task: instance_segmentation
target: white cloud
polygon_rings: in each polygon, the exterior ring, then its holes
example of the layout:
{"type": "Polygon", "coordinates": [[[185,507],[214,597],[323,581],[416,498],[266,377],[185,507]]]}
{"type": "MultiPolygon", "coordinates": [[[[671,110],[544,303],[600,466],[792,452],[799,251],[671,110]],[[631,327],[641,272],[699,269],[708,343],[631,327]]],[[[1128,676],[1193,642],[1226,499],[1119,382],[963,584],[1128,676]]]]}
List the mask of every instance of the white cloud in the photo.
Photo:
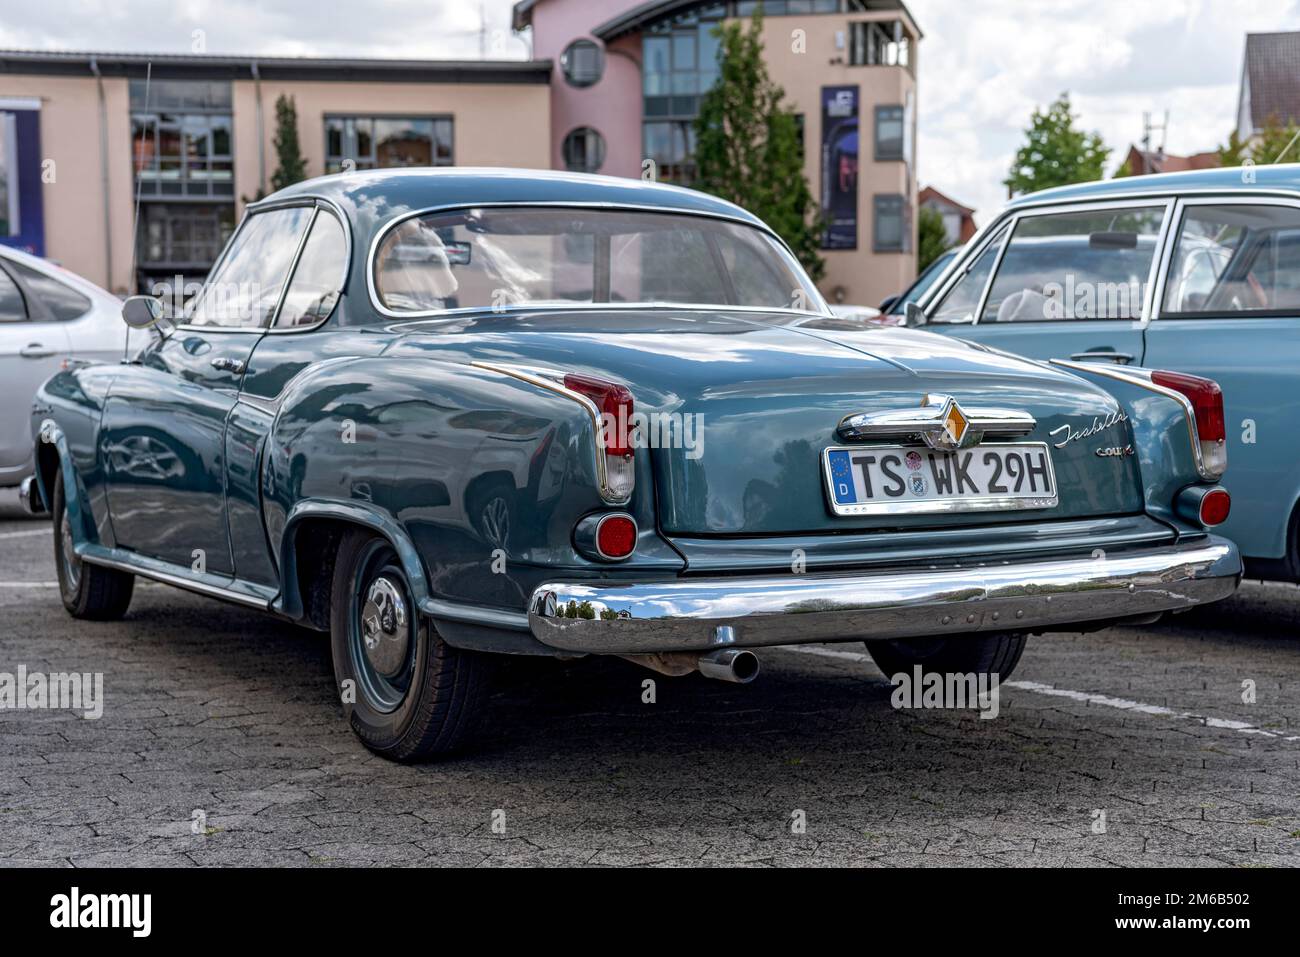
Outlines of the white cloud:
{"type": "MultiPolygon", "coordinates": [[[[919,50],[920,179],[977,208],[985,220],[1006,199],[1002,181],[1032,110],[1069,90],[1084,129],[1099,131],[1114,150],[1112,165],[1142,134],[1142,114],[1171,112],[1167,149],[1179,154],[1213,148],[1225,140],[1234,120],[1245,33],[1300,28],[1300,0],[1168,0],[1160,4],[1120,0],[906,0],[925,35],[919,50]]],[[[207,52],[470,59],[480,53],[479,3],[431,0],[245,0],[0,0],[0,48],[190,52],[193,30],[204,30],[207,52]]],[[[525,45],[508,31],[512,0],[485,0],[488,56],[511,58],[525,55],[525,45]]]]}
{"type": "Polygon", "coordinates": [[[1211,149],[1222,143],[1235,125],[1237,93],[1246,33],[1293,29],[1300,25],[1300,3],[1295,0],[1169,0],[1161,5],[1122,0],[1054,0],[1033,3],[1017,0],[907,0],[924,34],[919,53],[919,179],[978,209],[983,222],[1006,200],[1004,179],[1033,108],[1049,104],[1061,91],[1069,91],[1082,128],[1100,132],[1113,151],[1110,169],[1142,135],[1142,113],[1151,112],[1157,121],[1170,110],[1167,150],[1178,154],[1211,149]]]}

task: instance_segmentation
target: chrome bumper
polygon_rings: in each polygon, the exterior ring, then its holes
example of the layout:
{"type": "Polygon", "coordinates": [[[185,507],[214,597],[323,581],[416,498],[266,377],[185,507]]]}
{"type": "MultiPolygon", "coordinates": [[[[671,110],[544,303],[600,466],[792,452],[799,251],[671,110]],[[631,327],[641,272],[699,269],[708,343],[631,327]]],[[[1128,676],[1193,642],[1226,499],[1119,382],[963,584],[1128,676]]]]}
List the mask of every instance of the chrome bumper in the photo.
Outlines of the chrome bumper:
{"type": "Polygon", "coordinates": [[[28,476],[21,481],[19,488],[19,496],[20,504],[26,512],[35,515],[44,515],[47,510],[43,502],[38,488],[35,483],[35,476],[28,476]]]}
{"type": "Polygon", "coordinates": [[[1006,631],[1062,630],[1058,626],[1181,610],[1227,597],[1236,590],[1243,567],[1235,544],[1212,536],[1187,544],[1104,553],[1092,557],[926,570],[864,572],[855,574],[682,579],[658,583],[559,583],[542,585],[533,592],[529,607],[529,630],[545,645],[571,652],[609,654],[703,651],[723,646],[746,647],[853,639],[889,639],[1006,631]]]}

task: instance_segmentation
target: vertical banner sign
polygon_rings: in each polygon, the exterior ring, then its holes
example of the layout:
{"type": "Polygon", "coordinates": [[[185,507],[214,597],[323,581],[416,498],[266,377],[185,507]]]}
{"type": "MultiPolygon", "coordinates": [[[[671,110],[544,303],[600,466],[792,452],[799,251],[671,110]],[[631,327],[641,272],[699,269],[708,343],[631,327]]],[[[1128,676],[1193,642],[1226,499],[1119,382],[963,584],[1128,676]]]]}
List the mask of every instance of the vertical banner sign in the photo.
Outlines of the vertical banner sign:
{"type": "Polygon", "coordinates": [[[859,90],[858,86],[823,86],[821,93],[822,112],[821,117],[821,206],[826,228],[822,243],[822,249],[857,249],[858,242],[859,90]]]}

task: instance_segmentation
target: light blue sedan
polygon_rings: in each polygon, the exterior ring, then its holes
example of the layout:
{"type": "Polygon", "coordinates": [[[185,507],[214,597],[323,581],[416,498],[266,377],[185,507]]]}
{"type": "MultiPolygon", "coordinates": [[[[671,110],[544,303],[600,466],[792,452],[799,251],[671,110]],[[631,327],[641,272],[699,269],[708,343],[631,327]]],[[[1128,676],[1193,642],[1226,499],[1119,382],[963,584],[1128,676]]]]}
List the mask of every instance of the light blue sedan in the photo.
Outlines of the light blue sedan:
{"type": "Polygon", "coordinates": [[[1015,200],[970,243],[958,264],[911,311],[910,324],[1034,358],[1098,364],[1117,372],[1142,366],[1215,379],[1223,389],[1225,422],[1201,415],[1200,438],[1209,455],[1218,440],[1232,464],[1225,483],[1232,495],[1232,513],[1220,530],[1238,543],[1252,577],[1300,581],[1300,445],[1300,165],[1274,167],[1227,169],[1113,180],[1048,190],[1015,200]]]}

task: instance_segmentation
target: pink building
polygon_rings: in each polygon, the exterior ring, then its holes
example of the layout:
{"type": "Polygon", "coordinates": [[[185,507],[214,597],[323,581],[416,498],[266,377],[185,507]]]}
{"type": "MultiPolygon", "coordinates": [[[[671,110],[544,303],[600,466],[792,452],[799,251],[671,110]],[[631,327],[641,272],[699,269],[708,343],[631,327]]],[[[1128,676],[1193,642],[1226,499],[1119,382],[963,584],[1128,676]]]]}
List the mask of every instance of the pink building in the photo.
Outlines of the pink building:
{"type": "MultiPolygon", "coordinates": [[[[906,287],[915,275],[917,187],[915,178],[916,60],[920,31],[901,0],[765,0],[763,36],[768,70],[802,120],[806,174],[830,224],[823,250],[828,269],[821,288],[832,302],[871,304],[906,287]]],[[[551,163],[556,168],[641,177],[652,160],[655,178],[690,185],[695,123],[700,98],[715,81],[717,40],[711,33],[720,22],[751,16],[759,3],[748,0],[713,2],[670,0],[521,0],[514,8],[514,29],[531,31],[534,57],[555,63],[550,87],[551,163]]]]}

